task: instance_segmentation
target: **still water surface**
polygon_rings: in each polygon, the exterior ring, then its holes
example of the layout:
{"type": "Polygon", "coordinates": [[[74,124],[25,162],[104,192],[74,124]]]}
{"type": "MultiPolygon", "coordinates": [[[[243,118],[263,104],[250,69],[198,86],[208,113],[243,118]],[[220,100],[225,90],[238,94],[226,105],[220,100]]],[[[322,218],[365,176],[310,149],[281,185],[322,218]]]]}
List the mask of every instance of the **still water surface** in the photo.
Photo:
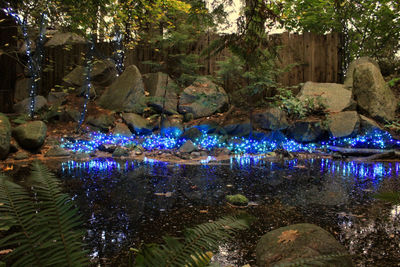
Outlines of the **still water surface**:
{"type": "Polygon", "coordinates": [[[273,229],[295,223],[309,222],[319,225],[334,235],[354,256],[355,263],[359,266],[397,266],[400,258],[400,219],[398,207],[373,199],[373,194],[379,191],[400,190],[399,176],[400,163],[370,163],[337,161],[329,159],[320,159],[290,160],[274,162],[264,160],[260,158],[237,157],[225,162],[215,162],[210,159],[203,161],[198,165],[185,165],[148,160],[142,161],[117,161],[113,159],[96,159],[84,162],[67,161],[61,164],[59,175],[65,182],[65,188],[76,201],[83,216],[87,230],[86,240],[94,260],[103,265],[122,265],[124,253],[129,247],[138,247],[143,243],[159,242],[164,234],[179,236],[184,227],[191,226],[235,212],[235,209],[225,204],[225,195],[239,193],[248,197],[252,203],[246,210],[258,219],[249,230],[239,235],[233,243],[223,245],[217,259],[221,263],[237,266],[245,264],[255,264],[254,248],[260,236],[273,229]]]}

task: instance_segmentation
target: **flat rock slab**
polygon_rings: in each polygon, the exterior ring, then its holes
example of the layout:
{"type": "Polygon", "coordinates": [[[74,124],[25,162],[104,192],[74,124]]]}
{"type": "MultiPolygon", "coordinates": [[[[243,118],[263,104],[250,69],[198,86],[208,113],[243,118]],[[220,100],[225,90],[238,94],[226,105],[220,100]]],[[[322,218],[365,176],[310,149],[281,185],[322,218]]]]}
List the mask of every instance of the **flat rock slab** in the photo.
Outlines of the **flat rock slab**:
{"type": "Polygon", "coordinates": [[[358,133],[360,125],[360,118],[357,112],[355,111],[345,111],[343,112],[337,113],[329,115],[329,129],[331,136],[336,137],[334,138],[346,137],[358,133]]]}
{"type": "Polygon", "coordinates": [[[315,98],[321,97],[322,100],[326,105],[329,112],[340,112],[346,109],[346,110],[355,109],[355,104],[352,98],[352,92],[344,87],[345,86],[341,84],[329,83],[324,83],[306,82],[303,86],[297,97],[303,101],[307,98],[315,98]]]}

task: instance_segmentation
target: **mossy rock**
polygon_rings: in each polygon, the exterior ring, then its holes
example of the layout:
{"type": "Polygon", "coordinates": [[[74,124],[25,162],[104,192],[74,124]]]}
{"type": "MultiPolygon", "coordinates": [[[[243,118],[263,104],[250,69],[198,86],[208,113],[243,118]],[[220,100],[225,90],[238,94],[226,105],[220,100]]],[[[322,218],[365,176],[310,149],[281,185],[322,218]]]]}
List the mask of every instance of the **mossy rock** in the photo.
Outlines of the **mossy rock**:
{"type": "Polygon", "coordinates": [[[236,195],[227,195],[226,197],[226,201],[227,199],[228,203],[238,206],[247,206],[249,201],[248,198],[243,195],[239,194],[234,194],[236,195]]]}

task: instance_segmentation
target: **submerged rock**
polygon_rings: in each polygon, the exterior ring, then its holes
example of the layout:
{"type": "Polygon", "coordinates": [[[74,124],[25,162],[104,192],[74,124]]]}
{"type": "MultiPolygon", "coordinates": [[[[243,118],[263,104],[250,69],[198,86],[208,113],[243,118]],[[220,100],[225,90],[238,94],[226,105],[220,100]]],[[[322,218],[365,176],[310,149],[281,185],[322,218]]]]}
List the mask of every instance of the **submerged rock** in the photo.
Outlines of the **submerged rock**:
{"type": "Polygon", "coordinates": [[[311,266],[326,266],[349,267],[354,266],[351,257],[343,246],[333,237],[326,231],[318,226],[311,224],[303,223],[305,224],[297,224],[279,228],[268,233],[263,236],[258,243],[256,249],[256,257],[258,266],[265,266],[291,265],[305,266],[309,261],[311,266]]]}
{"type": "Polygon", "coordinates": [[[247,205],[249,202],[248,198],[243,195],[239,194],[234,194],[236,195],[227,195],[225,198],[229,203],[234,205],[241,206],[247,206],[247,205]]]}

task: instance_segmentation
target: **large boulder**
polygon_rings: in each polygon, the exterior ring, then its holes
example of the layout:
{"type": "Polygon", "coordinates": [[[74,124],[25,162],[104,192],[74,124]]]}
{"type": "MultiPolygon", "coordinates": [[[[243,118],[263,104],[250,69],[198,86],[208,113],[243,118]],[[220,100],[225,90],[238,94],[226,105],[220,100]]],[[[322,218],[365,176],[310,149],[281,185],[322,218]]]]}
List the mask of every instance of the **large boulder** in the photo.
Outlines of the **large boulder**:
{"type": "Polygon", "coordinates": [[[374,120],[362,115],[360,115],[360,124],[361,130],[360,130],[363,134],[367,134],[367,133],[376,131],[385,132],[385,130],[375,121],[374,120]]]}
{"type": "Polygon", "coordinates": [[[11,126],[8,117],[1,113],[0,114],[0,160],[6,158],[9,152],[10,148],[11,130],[11,126]]]}
{"type": "Polygon", "coordinates": [[[356,134],[358,133],[360,125],[360,118],[357,112],[355,111],[346,111],[338,113],[332,114],[329,117],[329,129],[331,136],[335,137],[336,138],[345,137],[356,134]]]}
{"type": "Polygon", "coordinates": [[[354,71],[356,67],[357,66],[364,63],[370,63],[372,64],[380,70],[379,64],[373,59],[369,57],[361,57],[351,62],[348,68],[346,73],[346,77],[344,83],[345,88],[348,89],[352,90],[353,86],[353,77],[354,71]]]}
{"type": "Polygon", "coordinates": [[[354,71],[353,94],[360,110],[364,112],[371,117],[380,121],[390,121],[394,119],[397,106],[397,99],[386,83],[378,68],[374,64],[368,63],[364,63],[356,66],[354,71]]]}
{"type": "Polygon", "coordinates": [[[143,113],[145,106],[145,97],[144,86],[140,72],[138,68],[133,65],[129,65],[125,70],[116,80],[111,86],[106,89],[102,95],[99,100],[99,104],[101,107],[119,112],[124,112],[143,113]]]}
{"type": "MultiPolygon", "coordinates": [[[[98,86],[108,86],[112,84],[115,80],[117,76],[117,73],[115,68],[115,64],[111,60],[107,59],[108,60],[99,60],[95,62],[92,71],[90,75],[93,85],[98,86]]],[[[82,87],[85,83],[85,71],[86,73],[85,67],[81,66],[77,66],[62,79],[69,86],[78,87],[82,87]]]]}
{"type": "Polygon", "coordinates": [[[206,78],[202,77],[196,80],[193,84],[186,88],[185,88],[180,97],[179,106],[179,113],[192,113],[194,118],[206,117],[211,115],[223,107],[228,104],[228,97],[226,93],[223,88],[219,87],[206,78]]]}
{"type": "Polygon", "coordinates": [[[67,32],[66,33],[60,32],[58,32],[53,35],[51,39],[45,43],[45,47],[57,46],[64,45],[83,44],[87,43],[87,42],[84,37],[81,36],[75,33],[71,33],[67,32]]]}
{"type": "Polygon", "coordinates": [[[87,120],[87,124],[93,126],[103,132],[108,132],[112,127],[114,123],[114,117],[111,115],[103,114],[99,116],[89,116],[87,120]]]}
{"type": "Polygon", "coordinates": [[[321,122],[319,121],[301,121],[294,123],[288,130],[289,136],[299,142],[310,142],[317,141],[324,133],[324,131],[321,126],[321,122]]]}
{"type": "Polygon", "coordinates": [[[54,105],[61,105],[66,103],[67,101],[67,99],[68,93],[64,92],[50,92],[48,95],[47,100],[49,104],[54,105]]]}
{"type": "Polygon", "coordinates": [[[296,266],[328,266],[347,267],[354,266],[351,257],[343,254],[348,253],[344,247],[332,236],[326,231],[318,226],[310,224],[305,223],[301,224],[297,224],[279,228],[268,233],[263,236],[258,243],[256,249],[257,266],[273,266],[294,265],[298,263],[296,266]],[[330,255],[343,255],[341,256],[333,257],[330,255]]]}
{"type": "Polygon", "coordinates": [[[253,114],[253,121],[256,127],[267,130],[283,130],[288,128],[289,126],[287,119],[287,117],[286,112],[279,108],[275,107],[271,108],[269,108],[263,112],[261,112],[253,114]]]}
{"type": "Polygon", "coordinates": [[[355,110],[355,104],[352,98],[352,91],[345,89],[344,85],[340,84],[330,83],[324,83],[306,82],[301,89],[297,97],[303,102],[306,98],[311,98],[316,100],[320,96],[325,105],[326,103],[326,107],[329,112],[340,112],[344,110],[355,110]]]}
{"type": "Polygon", "coordinates": [[[41,121],[32,121],[25,124],[20,125],[13,130],[13,135],[21,147],[28,150],[35,150],[41,147],[44,142],[46,137],[47,127],[45,123],[41,121]]]}
{"type": "Polygon", "coordinates": [[[123,113],[122,117],[124,121],[131,131],[132,132],[139,135],[146,135],[151,134],[154,127],[150,124],[148,120],[137,114],[133,113],[123,113]]]}
{"type": "MultiPolygon", "coordinates": [[[[30,112],[31,98],[29,97],[17,103],[13,106],[15,112],[19,114],[27,114],[30,112]]],[[[39,95],[35,97],[35,102],[34,111],[36,112],[41,109],[48,105],[47,101],[45,97],[39,95]]]]}
{"type": "Polygon", "coordinates": [[[21,101],[29,97],[31,85],[31,79],[29,78],[21,78],[23,79],[18,79],[15,84],[14,99],[16,102],[21,101]]]}
{"type": "Polygon", "coordinates": [[[163,107],[163,102],[165,101],[165,108],[164,110],[169,113],[177,113],[178,97],[178,93],[177,95],[178,88],[175,82],[166,74],[161,72],[151,73],[143,75],[143,81],[146,89],[149,93],[150,100],[148,104],[154,107],[161,111],[163,107]],[[166,96],[164,101],[164,94],[166,96]]]}

